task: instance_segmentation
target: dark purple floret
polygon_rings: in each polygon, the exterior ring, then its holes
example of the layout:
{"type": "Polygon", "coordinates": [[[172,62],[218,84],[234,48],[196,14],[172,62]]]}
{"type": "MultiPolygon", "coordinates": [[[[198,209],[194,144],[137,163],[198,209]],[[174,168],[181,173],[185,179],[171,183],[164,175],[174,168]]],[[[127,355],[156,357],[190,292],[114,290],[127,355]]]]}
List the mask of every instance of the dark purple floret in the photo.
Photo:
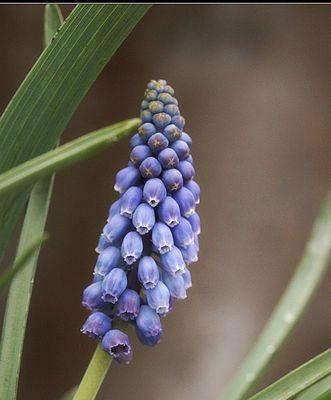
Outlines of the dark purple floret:
{"type": "Polygon", "coordinates": [[[155,207],[166,198],[167,194],[167,193],[166,189],[162,181],[158,178],[152,178],[154,179],[149,179],[145,184],[143,190],[143,197],[144,199],[150,206],[155,207]]]}
{"type": "Polygon", "coordinates": [[[157,177],[161,174],[162,170],[162,168],[160,164],[156,158],[152,157],[147,157],[141,164],[139,168],[141,174],[143,178],[148,179],[152,178],[157,177]]]}
{"type": "Polygon", "coordinates": [[[122,294],[119,299],[116,305],[116,315],[125,321],[132,320],[137,317],[139,312],[140,306],[140,297],[138,293],[134,290],[130,289],[126,289],[122,294]]]}
{"type": "Polygon", "coordinates": [[[166,105],[169,104],[173,104],[177,105],[177,101],[171,94],[167,92],[163,92],[158,95],[158,99],[164,104],[166,105]]]}
{"type": "Polygon", "coordinates": [[[190,148],[192,144],[192,139],[186,132],[182,132],[181,139],[183,141],[187,143],[190,148]]]}
{"type": "Polygon", "coordinates": [[[181,216],[179,205],[173,197],[167,196],[161,203],[158,208],[158,215],[161,222],[163,222],[167,225],[172,228],[178,224],[181,216]]]}
{"type": "Polygon", "coordinates": [[[92,283],[95,283],[103,280],[104,278],[103,276],[96,274],[93,275],[92,283]]]}
{"type": "Polygon", "coordinates": [[[154,154],[157,154],[161,151],[167,148],[169,144],[169,142],[165,135],[159,132],[158,132],[154,134],[148,139],[148,145],[154,154]]]}
{"type": "Polygon", "coordinates": [[[137,335],[140,341],[144,344],[149,346],[153,346],[159,343],[160,339],[162,335],[162,327],[160,319],[156,312],[147,305],[141,306],[139,314],[136,320],[136,329],[137,335]]]}
{"type": "Polygon", "coordinates": [[[155,127],[152,122],[147,122],[140,126],[140,127],[138,130],[138,132],[141,138],[142,139],[143,139],[146,143],[150,136],[152,136],[157,131],[155,127]]]}
{"type": "Polygon", "coordinates": [[[99,240],[96,248],[95,249],[96,252],[100,254],[101,252],[111,245],[111,244],[107,239],[104,234],[101,234],[99,238],[99,240]]]}
{"type": "Polygon", "coordinates": [[[157,82],[156,80],[152,80],[147,84],[147,88],[150,89],[155,89],[157,82]]]}
{"type": "Polygon", "coordinates": [[[192,215],[195,211],[196,205],[194,197],[192,193],[188,188],[182,187],[177,191],[173,194],[173,198],[175,199],[179,206],[182,215],[186,217],[188,217],[192,215]]]}
{"type": "Polygon", "coordinates": [[[187,161],[191,163],[193,166],[193,158],[191,154],[190,154],[186,160],[187,161]]]}
{"type": "Polygon", "coordinates": [[[189,223],[190,222],[193,232],[198,235],[200,234],[201,230],[200,218],[198,214],[197,213],[193,213],[188,219],[189,223]]]}
{"type": "Polygon", "coordinates": [[[181,130],[184,128],[185,124],[185,120],[182,116],[178,115],[176,115],[171,118],[171,122],[175,125],[181,130]]]}
{"type": "Polygon", "coordinates": [[[82,305],[88,309],[90,310],[97,309],[103,306],[104,302],[102,298],[102,281],[98,281],[98,282],[93,283],[86,287],[83,293],[82,305]]]}
{"type": "Polygon", "coordinates": [[[105,335],[102,340],[102,348],[118,362],[127,364],[131,361],[132,357],[132,350],[130,345],[128,336],[124,333],[119,330],[114,329],[108,331],[105,335]]]}
{"type": "Polygon", "coordinates": [[[191,273],[190,272],[188,268],[185,268],[184,273],[183,272],[182,277],[184,281],[184,285],[186,290],[187,290],[192,287],[191,273]]]}
{"type": "Polygon", "coordinates": [[[157,113],[161,113],[163,111],[164,107],[163,103],[160,101],[156,100],[149,102],[149,111],[153,114],[157,113]]]}
{"type": "Polygon", "coordinates": [[[149,110],[145,110],[141,112],[141,119],[143,123],[148,122],[152,122],[152,115],[153,115],[149,110]]]}
{"type": "Polygon", "coordinates": [[[128,189],[130,187],[136,184],[140,178],[139,170],[136,168],[131,166],[127,166],[129,167],[124,168],[117,173],[116,178],[116,182],[114,188],[114,189],[120,193],[122,193],[128,189]]]}
{"type": "Polygon", "coordinates": [[[185,141],[181,140],[176,140],[171,146],[171,147],[176,153],[179,159],[179,160],[183,160],[187,159],[190,154],[190,149],[188,145],[185,141]]]}
{"type": "Polygon", "coordinates": [[[194,178],[195,174],[195,170],[192,164],[189,162],[185,160],[179,162],[178,169],[181,173],[183,177],[184,181],[188,181],[194,178]]]}
{"type": "Polygon", "coordinates": [[[176,125],[172,124],[169,125],[165,127],[163,132],[165,136],[168,140],[170,143],[174,142],[173,145],[175,144],[178,139],[180,139],[181,135],[181,131],[176,125]]]}
{"type": "Polygon", "coordinates": [[[172,233],[176,246],[185,248],[190,245],[194,243],[194,236],[193,231],[191,225],[188,221],[187,219],[182,217],[180,220],[179,224],[172,228],[172,233]]]}
{"type": "Polygon", "coordinates": [[[162,279],[164,283],[167,287],[172,297],[176,298],[177,299],[185,299],[187,296],[184,279],[180,276],[174,276],[169,274],[163,271],[162,275],[162,279]]]}
{"type": "Polygon", "coordinates": [[[107,222],[111,222],[110,221],[115,215],[120,213],[121,203],[121,199],[117,199],[109,208],[108,217],[107,222]]]}
{"type": "Polygon", "coordinates": [[[174,94],[174,90],[171,86],[166,84],[164,87],[163,92],[168,93],[173,96],[174,94]]]}
{"type": "Polygon", "coordinates": [[[178,248],[174,246],[170,251],[165,253],[161,255],[161,264],[164,271],[171,275],[175,277],[180,275],[184,273],[185,267],[185,263],[181,252],[178,248]]]}
{"type": "Polygon", "coordinates": [[[141,188],[134,186],[133,186],[127,190],[122,196],[121,199],[121,203],[120,214],[128,218],[132,218],[132,216],[135,210],[141,202],[142,198],[142,192],[141,188]]]}
{"type": "Polygon", "coordinates": [[[107,302],[114,304],[117,302],[119,297],[127,287],[127,278],[126,273],[121,268],[115,268],[108,273],[102,282],[102,301],[107,302]]]}
{"type": "Polygon", "coordinates": [[[120,363],[130,363],[133,354],[128,336],[117,329],[118,323],[134,325],[139,339],[144,345],[153,346],[159,342],[162,334],[162,327],[160,317],[164,317],[173,309],[173,299],[181,300],[186,298],[188,289],[192,286],[191,274],[188,267],[198,259],[199,245],[198,236],[201,230],[200,219],[195,206],[200,202],[200,188],[194,179],[195,173],[193,158],[191,154],[192,138],[183,131],[185,121],[181,114],[173,88],[164,80],[153,80],[148,83],[140,109],[141,125],[130,140],[131,153],[127,166],[117,173],[114,187],[118,193],[118,199],[110,206],[107,221],[99,238],[96,250],[99,254],[93,272],[92,283],[84,290],[82,303],[91,313],[80,331],[91,337],[101,341],[102,348],[120,363]]]}
{"type": "Polygon", "coordinates": [[[145,93],[145,99],[148,101],[152,101],[156,99],[157,99],[158,93],[156,90],[151,89],[149,90],[147,89],[145,93]]]}
{"type": "Polygon", "coordinates": [[[97,260],[94,270],[94,275],[99,275],[103,277],[109,273],[113,268],[117,267],[118,264],[120,259],[120,249],[117,247],[113,246],[109,246],[101,252],[97,260]]]}
{"type": "Polygon", "coordinates": [[[163,254],[169,251],[173,248],[174,243],[171,231],[169,227],[165,224],[161,222],[157,222],[154,226],[152,232],[152,241],[157,250],[160,254],[163,254]]]}
{"type": "Polygon", "coordinates": [[[168,169],[163,172],[162,177],[163,182],[170,193],[172,193],[180,189],[183,185],[183,178],[180,172],[176,169],[168,169]]]}
{"type": "Polygon", "coordinates": [[[139,262],[138,271],[138,277],[139,281],[145,289],[154,289],[157,284],[159,280],[159,270],[155,261],[152,257],[148,256],[144,256],[139,262]]]}
{"type": "Polygon", "coordinates": [[[130,229],[131,223],[130,219],[123,216],[119,214],[115,214],[111,219],[105,226],[103,230],[103,233],[105,237],[111,244],[115,244],[119,243],[120,239],[121,241],[125,235],[128,231],[130,229]]]}
{"type": "Polygon", "coordinates": [[[184,247],[180,247],[182,255],[185,262],[185,263],[190,264],[196,262],[198,259],[198,247],[193,243],[189,245],[184,247]]]}
{"type": "Polygon", "coordinates": [[[200,203],[200,188],[198,184],[193,180],[191,180],[185,183],[185,187],[191,191],[194,197],[196,205],[200,203]]]}
{"type": "Polygon", "coordinates": [[[143,243],[142,238],[140,234],[136,232],[129,232],[124,238],[122,243],[121,250],[121,254],[126,264],[131,265],[139,259],[142,253],[143,249],[143,243]]]}
{"type": "Polygon", "coordinates": [[[153,208],[149,205],[145,203],[141,203],[137,208],[134,213],[133,216],[133,224],[137,231],[140,235],[144,235],[151,231],[155,223],[155,213],[153,208]]]}
{"type": "Polygon", "coordinates": [[[168,114],[172,117],[172,116],[179,115],[179,109],[177,105],[173,104],[166,104],[164,108],[164,112],[168,114]]]}
{"type": "Polygon", "coordinates": [[[87,319],[83,325],[81,329],[81,332],[87,335],[93,339],[101,339],[111,328],[112,323],[110,318],[102,312],[93,312],[87,319]]]}
{"type": "Polygon", "coordinates": [[[154,124],[157,129],[162,129],[166,126],[171,122],[171,116],[163,112],[159,112],[161,113],[154,114],[152,118],[154,124]]]}
{"type": "Polygon", "coordinates": [[[145,293],[148,305],[158,313],[163,315],[169,312],[169,308],[170,294],[168,289],[166,285],[161,281],[159,281],[154,288],[145,290],[145,293]]]}
{"type": "Polygon", "coordinates": [[[136,145],[132,150],[130,154],[130,160],[134,166],[139,167],[142,161],[144,160],[152,155],[152,152],[149,146],[147,145],[136,145]]]}
{"type": "Polygon", "coordinates": [[[178,157],[176,153],[173,149],[169,148],[166,148],[160,152],[158,156],[158,160],[163,168],[166,169],[176,168],[178,165],[179,161],[178,157]]]}
{"type": "Polygon", "coordinates": [[[131,148],[133,148],[139,145],[143,145],[145,142],[141,137],[139,134],[140,133],[137,133],[133,135],[130,140],[130,144],[131,148]]]}

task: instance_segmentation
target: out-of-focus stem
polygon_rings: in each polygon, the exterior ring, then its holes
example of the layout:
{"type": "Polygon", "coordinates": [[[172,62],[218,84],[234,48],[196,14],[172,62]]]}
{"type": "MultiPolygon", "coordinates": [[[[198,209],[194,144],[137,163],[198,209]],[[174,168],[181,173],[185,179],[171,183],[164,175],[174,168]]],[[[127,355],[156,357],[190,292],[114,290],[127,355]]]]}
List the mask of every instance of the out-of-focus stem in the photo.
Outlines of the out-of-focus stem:
{"type": "Polygon", "coordinates": [[[276,354],[282,346],[303,314],[325,273],[329,265],[331,253],[331,193],[330,191],[316,219],[311,236],[307,244],[301,260],[288,286],[255,344],[243,362],[224,395],[223,399],[230,400],[240,400],[246,398],[249,393],[256,385],[264,373],[276,354]]]}

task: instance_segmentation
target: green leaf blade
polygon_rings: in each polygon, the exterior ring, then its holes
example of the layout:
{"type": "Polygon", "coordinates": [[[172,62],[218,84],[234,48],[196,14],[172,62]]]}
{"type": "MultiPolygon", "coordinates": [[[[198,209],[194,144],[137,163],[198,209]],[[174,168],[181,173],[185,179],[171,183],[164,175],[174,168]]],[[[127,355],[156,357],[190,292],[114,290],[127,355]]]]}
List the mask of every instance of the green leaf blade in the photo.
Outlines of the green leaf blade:
{"type": "MultiPolygon", "coordinates": [[[[3,324],[0,353],[0,399],[15,400],[16,396],[23,346],[25,332],[36,267],[37,262],[40,250],[40,245],[34,252],[33,256],[29,260],[24,268],[20,270],[12,280],[6,305],[6,311],[3,324]]],[[[50,200],[53,183],[53,179],[47,178],[36,184],[31,194],[20,238],[17,254],[17,259],[23,254],[33,241],[37,240],[44,231],[50,200]]]]}
{"type": "MultiPolygon", "coordinates": [[[[41,245],[41,242],[35,249],[32,255],[21,271],[13,276],[6,305],[6,311],[4,319],[0,345],[0,397],[9,400],[15,400],[17,396],[17,390],[25,332],[35,273],[41,245]]],[[[28,205],[21,233],[16,258],[19,261],[29,249],[35,244],[35,239],[43,235],[51,197],[54,179],[54,174],[52,177],[42,180],[35,185],[32,191],[28,205]]],[[[44,22],[44,45],[47,46],[50,39],[56,32],[60,25],[62,18],[60,10],[56,5],[51,5],[45,9],[44,22]]],[[[17,207],[20,202],[16,202],[13,206],[17,207]]]]}
{"type": "MultiPolygon", "coordinates": [[[[294,370],[285,376],[263,390],[255,395],[249,398],[249,400],[288,400],[292,398],[322,379],[331,374],[331,349],[328,350],[294,370]]],[[[314,396],[309,399],[314,400],[314,396]]]]}
{"type": "Polygon", "coordinates": [[[317,382],[300,393],[299,395],[295,396],[294,400],[329,400],[331,397],[331,374],[317,382]]]}
{"type": "Polygon", "coordinates": [[[39,249],[43,242],[48,238],[45,234],[44,236],[34,241],[32,241],[19,257],[19,258],[15,260],[13,264],[6,268],[4,272],[0,276],[0,293],[8,286],[16,274],[23,268],[28,265],[29,259],[33,257],[34,253],[39,249]]]}
{"type": "Polygon", "coordinates": [[[81,137],[25,162],[0,175],[0,199],[9,193],[16,192],[25,188],[44,177],[60,170],[79,161],[87,158],[106,148],[130,133],[140,125],[140,119],[136,118],[120,122],[85,135],[81,137]]]}
{"type": "MultiPolygon", "coordinates": [[[[9,104],[0,120],[0,146],[2,153],[0,160],[0,173],[5,172],[9,169],[49,150],[54,146],[78,105],[94,81],[105,65],[150,6],[146,5],[126,4],[81,4],[76,7],[61,27],[49,46],[45,49],[9,104]]],[[[18,212],[23,206],[29,194],[18,196],[9,196],[0,203],[0,257],[18,218],[18,212]]]]}

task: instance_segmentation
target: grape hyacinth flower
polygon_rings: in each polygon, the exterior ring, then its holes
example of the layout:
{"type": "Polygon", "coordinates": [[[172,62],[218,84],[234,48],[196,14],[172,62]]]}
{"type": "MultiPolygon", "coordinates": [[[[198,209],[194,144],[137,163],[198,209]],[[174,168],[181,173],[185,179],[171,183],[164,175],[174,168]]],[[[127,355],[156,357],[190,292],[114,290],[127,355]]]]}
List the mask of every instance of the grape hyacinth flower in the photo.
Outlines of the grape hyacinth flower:
{"type": "Polygon", "coordinates": [[[132,357],[132,352],[128,337],[127,335],[119,330],[113,329],[115,330],[109,330],[104,336],[102,340],[102,347],[109,355],[113,356],[115,360],[121,363],[123,362],[127,364],[131,361],[132,357]]]}
{"type": "Polygon", "coordinates": [[[110,317],[105,314],[102,312],[93,312],[88,318],[82,327],[80,331],[94,339],[99,339],[103,337],[111,328],[112,323],[110,317]]]}
{"type": "Polygon", "coordinates": [[[134,325],[138,339],[145,345],[153,346],[159,343],[162,335],[162,325],[160,317],[166,316],[172,309],[174,300],[181,300],[187,298],[187,291],[192,285],[190,264],[198,260],[199,244],[198,239],[201,230],[200,219],[195,207],[200,201],[200,189],[195,180],[195,170],[191,152],[192,140],[188,133],[183,132],[185,121],[180,112],[173,88],[163,80],[156,81],[152,80],[148,84],[141,107],[141,125],[130,141],[131,150],[128,166],[117,172],[114,188],[119,194],[119,198],[110,206],[107,221],[100,236],[96,249],[98,256],[94,269],[92,283],[84,290],[82,303],[91,313],[81,328],[81,332],[101,342],[101,348],[121,363],[129,363],[133,355],[128,335],[117,328],[119,319],[122,324],[134,325]]]}

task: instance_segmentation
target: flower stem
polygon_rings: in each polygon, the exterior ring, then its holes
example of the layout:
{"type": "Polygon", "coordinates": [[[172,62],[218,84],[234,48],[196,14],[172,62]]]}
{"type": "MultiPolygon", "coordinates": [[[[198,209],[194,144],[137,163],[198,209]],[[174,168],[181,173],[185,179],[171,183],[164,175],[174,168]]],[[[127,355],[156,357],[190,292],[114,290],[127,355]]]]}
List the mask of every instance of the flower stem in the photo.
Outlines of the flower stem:
{"type": "Polygon", "coordinates": [[[243,400],[257,384],[276,355],[297,324],[310,302],[329,266],[331,257],[331,191],[330,191],[315,221],[313,229],[301,260],[288,286],[255,344],[243,362],[226,391],[223,398],[227,400],[243,400]]]}
{"type": "Polygon", "coordinates": [[[75,394],[72,400],[94,400],[102,384],[106,374],[112,362],[112,358],[107,353],[103,351],[99,345],[98,345],[91,360],[89,365],[75,394]]]}

